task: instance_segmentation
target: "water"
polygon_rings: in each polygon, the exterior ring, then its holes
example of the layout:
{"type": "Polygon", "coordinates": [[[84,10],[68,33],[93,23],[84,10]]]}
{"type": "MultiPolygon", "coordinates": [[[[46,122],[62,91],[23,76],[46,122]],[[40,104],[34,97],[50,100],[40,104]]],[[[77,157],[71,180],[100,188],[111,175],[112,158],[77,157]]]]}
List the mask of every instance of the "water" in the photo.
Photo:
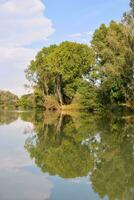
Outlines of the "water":
{"type": "Polygon", "coordinates": [[[64,114],[54,113],[44,113],[25,112],[21,113],[13,112],[0,112],[0,199],[3,200],[85,200],[130,200],[134,199],[134,116],[123,115],[119,116],[107,113],[103,114],[68,113],[64,114]]]}

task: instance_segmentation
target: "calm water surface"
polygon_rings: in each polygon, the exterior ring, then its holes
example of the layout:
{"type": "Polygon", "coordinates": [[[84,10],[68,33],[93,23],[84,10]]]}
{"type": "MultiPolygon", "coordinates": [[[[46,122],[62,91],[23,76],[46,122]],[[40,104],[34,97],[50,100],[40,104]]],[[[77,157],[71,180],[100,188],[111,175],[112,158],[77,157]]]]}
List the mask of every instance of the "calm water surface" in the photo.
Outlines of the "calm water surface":
{"type": "Polygon", "coordinates": [[[130,200],[134,199],[134,116],[119,116],[111,114],[100,114],[102,115],[75,113],[68,114],[48,113],[41,113],[25,112],[21,113],[13,112],[0,112],[0,200],[85,200],[130,200]]]}

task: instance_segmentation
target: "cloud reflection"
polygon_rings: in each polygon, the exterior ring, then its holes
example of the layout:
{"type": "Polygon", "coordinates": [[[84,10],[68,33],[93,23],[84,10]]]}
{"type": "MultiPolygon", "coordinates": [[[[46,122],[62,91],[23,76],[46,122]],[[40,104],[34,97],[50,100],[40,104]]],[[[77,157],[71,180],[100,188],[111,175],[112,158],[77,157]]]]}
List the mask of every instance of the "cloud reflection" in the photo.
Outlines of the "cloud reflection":
{"type": "Polygon", "coordinates": [[[24,148],[24,143],[27,136],[24,133],[26,127],[31,125],[30,124],[30,123],[23,122],[23,121],[19,119],[13,123],[9,125],[5,125],[0,127],[0,138],[1,136],[0,145],[0,195],[0,199],[5,200],[46,200],[50,198],[53,187],[53,186],[49,179],[47,174],[43,174],[39,171],[37,169],[34,164],[34,163],[29,157],[26,152],[24,148]]]}

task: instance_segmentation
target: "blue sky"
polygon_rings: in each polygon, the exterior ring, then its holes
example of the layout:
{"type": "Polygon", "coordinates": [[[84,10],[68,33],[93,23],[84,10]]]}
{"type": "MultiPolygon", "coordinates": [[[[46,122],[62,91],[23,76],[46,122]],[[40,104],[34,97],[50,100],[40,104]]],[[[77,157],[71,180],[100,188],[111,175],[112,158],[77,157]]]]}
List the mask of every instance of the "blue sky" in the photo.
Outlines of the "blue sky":
{"type": "Polygon", "coordinates": [[[109,1],[103,0],[67,0],[69,1],[61,0],[57,0],[55,4],[53,0],[44,0],[44,2],[46,6],[46,14],[53,22],[55,30],[55,33],[49,38],[49,42],[47,43],[55,42],[59,43],[63,40],[70,40],[75,39],[79,41],[80,42],[84,42],[84,38],[87,43],[90,39],[90,37],[85,35],[87,34],[85,33],[92,32],[102,23],[104,23],[108,24],[113,18],[113,20],[117,20],[119,21],[121,17],[123,12],[128,9],[129,9],[129,1],[127,0],[107,0],[109,1]],[[83,34],[83,37],[79,37],[73,38],[69,37],[69,36],[77,34],[83,34]]]}
{"type": "Polygon", "coordinates": [[[121,17],[123,12],[129,9],[129,0],[110,0],[106,1],[102,0],[67,0],[69,1],[61,0],[29,0],[31,1],[25,0],[21,1],[15,0],[0,0],[0,22],[1,26],[0,31],[0,89],[9,90],[15,93],[20,95],[26,92],[24,88],[24,84],[26,83],[24,71],[30,61],[43,46],[47,46],[54,43],[59,43],[65,40],[69,40],[84,43],[89,43],[92,37],[92,34],[97,27],[102,23],[108,24],[112,19],[118,21],[119,21],[121,17]]]}

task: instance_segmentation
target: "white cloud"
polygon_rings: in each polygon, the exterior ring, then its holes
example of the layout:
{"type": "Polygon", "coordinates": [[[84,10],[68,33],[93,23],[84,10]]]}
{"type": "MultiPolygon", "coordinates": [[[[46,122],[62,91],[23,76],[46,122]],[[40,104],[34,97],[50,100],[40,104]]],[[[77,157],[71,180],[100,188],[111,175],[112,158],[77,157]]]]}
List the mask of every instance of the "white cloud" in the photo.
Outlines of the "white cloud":
{"type": "Polygon", "coordinates": [[[9,168],[8,170],[4,170],[0,171],[0,186],[1,190],[0,191],[0,195],[2,198],[2,200],[12,200],[10,199],[17,200],[41,200],[47,200],[51,198],[52,191],[54,186],[53,186],[52,182],[50,182],[47,176],[41,176],[34,174],[33,174],[22,169],[11,169],[9,168]],[[7,189],[8,187],[8,191],[7,193],[7,189]]]}
{"type": "MultiPolygon", "coordinates": [[[[15,70],[16,68],[21,70],[19,71],[23,73],[23,82],[24,80],[24,70],[27,66],[31,59],[33,59],[38,50],[36,49],[28,48],[25,46],[29,46],[35,43],[46,41],[49,37],[54,31],[53,25],[51,20],[47,18],[44,14],[45,10],[45,6],[41,0],[0,0],[0,79],[2,79],[2,72],[7,70],[7,68],[12,67],[12,74],[11,78],[17,79],[18,76],[15,70]]],[[[0,85],[0,89],[8,88],[13,91],[17,89],[16,93],[22,93],[23,89],[22,81],[19,92],[17,88],[19,85],[11,85],[7,86],[9,81],[7,79],[6,86],[1,88],[1,83],[0,85]]],[[[14,82],[11,79],[10,82],[14,82]]],[[[19,83],[19,78],[18,81],[19,83]]]]}
{"type": "Polygon", "coordinates": [[[17,200],[45,200],[50,199],[51,194],[54,187],[47,174],[42,174],[39,169],[35,166],[34,161],[35,160],[30,159],[30,157],[28,153],[24,147],[26,139],[27,139],[28,135],[24,133],[26,129],[26,128],[31,129],[33,128],[32,124],[28,122],[25,122],[20,119],[19,119],[7,125],[1,126],[0,127],[0,138],[1,136],[0,145],[0,153],[1,151],[0,158],[1,162],[0,167],[0,199],[5,200],[12,200],[10,199],[17,200]],[[10,143],[9,140],[9,136],[10,138],[10,143]],[[8,187],[8,191],[7,193],[7,189],[8,187]]]}
{"type": "Polygon", "coordinates": [[[78,37],[81,37],[83,35],[80,33],[73,33],[75,34],[71,34],[70,37],[74,38],[78,37]]]}
{"type": "Polygon", "coordinates": [[[29,61],[34,58],[38,50],[36,49],[31,49],[20,47],[8,47],[4,46],[6,47],[0,47],[0,69],[3,65],[2,66],[2,62],[4,65],[9,64],[12,62],[15,68],[16,65],[16,67],[18,66],[19,68],[23,68],[23,69],[28,65],[28,61],[29,61]]]}
{"type": "Polygon", "coordinates": [[[89,32],[80,33],[76,33],[69,35],[69,37],[74,38],[80,38],[89,36],[92,37],[93,35],[93,31],[89,31],[89,32]]]}
{"type": "Polygon", "coordinates": [[[93,31],[89,31],[87,34],[87,35],[92,36],[93,36],[93,31]]]}
{"type": "Polygon", "coordinates": [[[78,33],[74,33],[69,35],[69,39],[70,37],[72,41],[77,42],[88,44],[89,44],[91,40],[93,35],[93,31],[89,31],[89,32],[78,33]]]}
{"type": "Polygon", "coordinates": [[[2,3],[0,3],[0,25],[1,23],[0,32],[0,45],[7,46],[14,46],[27,45],[40,40],[46,40],[53,32],[54,31],[51,20],[44,16],[45,7],[43,3],[39,0],[29,0],[31,1],[25,0],[21,1],[15,0],[7,0],[2,3]]]}

